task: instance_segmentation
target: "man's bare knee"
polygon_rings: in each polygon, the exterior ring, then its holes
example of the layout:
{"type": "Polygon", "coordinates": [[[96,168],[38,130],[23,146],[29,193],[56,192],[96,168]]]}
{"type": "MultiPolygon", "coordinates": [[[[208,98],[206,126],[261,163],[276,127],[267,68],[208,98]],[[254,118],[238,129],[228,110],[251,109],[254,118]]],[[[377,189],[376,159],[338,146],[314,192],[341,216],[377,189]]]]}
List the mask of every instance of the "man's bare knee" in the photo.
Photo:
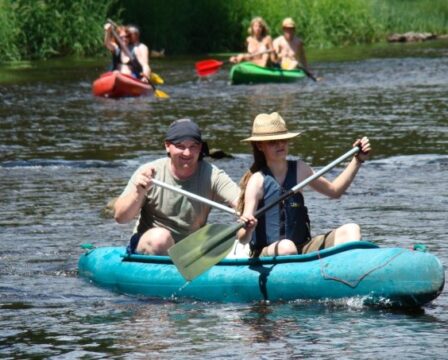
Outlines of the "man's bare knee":
{"type": "Polygon", "coordinates": [[[169,248],[174,244],[174,240],[168,230],[163,228],[152,228],[145,232],[140,239],[137,248],[138,253],[154,255],[166,255],[169,248]]]}

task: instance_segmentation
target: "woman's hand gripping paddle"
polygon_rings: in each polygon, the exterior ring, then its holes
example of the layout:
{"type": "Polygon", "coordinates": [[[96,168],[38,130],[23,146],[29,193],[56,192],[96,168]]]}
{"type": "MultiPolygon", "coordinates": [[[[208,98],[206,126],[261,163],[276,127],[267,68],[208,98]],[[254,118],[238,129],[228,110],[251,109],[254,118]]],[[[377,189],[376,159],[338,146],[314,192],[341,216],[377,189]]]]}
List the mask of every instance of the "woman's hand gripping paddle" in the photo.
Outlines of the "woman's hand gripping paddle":
{"type": "MultiPolygon", "coordinates": [[[[234,243],[237,231],[244,226],[244,223],[239,223],[231,226],[222,224],[208,224],[171,247],[168,252],[173,262],[186,280],[192,280],[199,275],[206,271],[225,257],[231,249],[234,243]]],[[[346,153],[306,179],[295,186],[278,198],[257,211],[254,215],[256,218],[288,197],[292,195],[311,182],[324,174],[343,161],[359,152],[360,148],[356,146],[346,153]]]]}
{"type": "MultiPolygon", "coordinates": [[[[114,38],[120,48],[132,62],[138,61],[135,56],[131,53],[129,49],[123,42],[114,29],[119,26],[111,20],[109,19],[106,21],[112,26],[111,31],[114,38]]],[[[148,84],[152,87],[155,97],[160,98],[169,98],[169,95],[163,91],[156,88],[154,84],[161,83],[163,84],[163,79],[159,75],[155,74],[153,75],[151,74],[148,80],[148,84]]]]}

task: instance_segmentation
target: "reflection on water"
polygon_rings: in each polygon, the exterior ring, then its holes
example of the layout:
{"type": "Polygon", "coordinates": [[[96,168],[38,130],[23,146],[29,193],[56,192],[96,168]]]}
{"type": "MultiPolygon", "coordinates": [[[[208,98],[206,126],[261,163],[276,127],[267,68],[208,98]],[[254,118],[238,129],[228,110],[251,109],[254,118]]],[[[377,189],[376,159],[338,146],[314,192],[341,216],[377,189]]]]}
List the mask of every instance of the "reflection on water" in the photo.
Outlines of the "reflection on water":
{"type": "MultiPolygon", "coordinates": [[[[297,302],[282,304],[217,304],[186,302],[176,299],[164,301],[134,298],[99,289],[77,278],[77,259],[81,253],[80,244],[121,245],[126,244],[133,225],[119,225],[103,210],[107,202],[121,192],[132,172],[143,162],[164,156],[163,139],[168,124],[175,119],[188,116],[199,122],[211,148],[218,148],[233,154],[235,158],[211,160],[238,181],[251,162],[250,149],[238,140],[248,136],[253,117],[260,112],[280,111],[292,129],[304,132],[292,145],[291,155],[301,157],[319,167],[347,151],[356,137],[367,134],[374,147],[373,159],[363,166],[353,185],[342,199],[331,201],[311,191],[305,191],[314,233],[320,233],[343,223],[354,221],[361,224],[365,238],[384,246],[410,247],[416,243],[423,243],[447,265],[448,261],[448,243],[446,239],[448,194],[446,180],[448,176],[447,127],[448,62],[446,41],[413,45],[363,47],[311,53],[314,71],[325,78],[320,84],[305,80],[296,84],[248,86],[229,86],[225,67],[212,79],[199,81],[194,74],[194,58],[155,60],[153,68],[167,81],[163,88],[171,97],[165,101],[147,98],[112,100],[93,98],[90,83],[106,68],[104,60],[42,62],[0,68],[0,353],[3,358],[47,358],[51,357],[84,358],[277,358],[341,358],[360,359],[383,358],[444,358],[445,350],[448,299],[445,291],[433,304],[416,311],[366,307],[359,298],[332,302],[297,302]]],[[[214,210],[209,221],[233,223],[233,217],[214,210]]],[[[329,173],[330,179],[338,173],[337,168],[329,173]]]]}

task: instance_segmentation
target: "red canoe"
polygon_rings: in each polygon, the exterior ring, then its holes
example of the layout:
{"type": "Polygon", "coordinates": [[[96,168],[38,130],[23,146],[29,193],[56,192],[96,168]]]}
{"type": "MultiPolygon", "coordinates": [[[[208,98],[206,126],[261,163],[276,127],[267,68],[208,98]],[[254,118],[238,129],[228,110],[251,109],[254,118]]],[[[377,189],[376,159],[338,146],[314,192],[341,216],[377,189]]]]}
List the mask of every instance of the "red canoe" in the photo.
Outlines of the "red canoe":
{"type": "Polygon", "coordinates": [[[95,96],[100,96],[114,98],[122,97],[139,96],[151,93],[153,90],[149,84],[141,81],[130,76],[121,73],[117,71],[109,72],[103,74],[96,80],[94,82],[92,86],[92,91],[95,96]]]}

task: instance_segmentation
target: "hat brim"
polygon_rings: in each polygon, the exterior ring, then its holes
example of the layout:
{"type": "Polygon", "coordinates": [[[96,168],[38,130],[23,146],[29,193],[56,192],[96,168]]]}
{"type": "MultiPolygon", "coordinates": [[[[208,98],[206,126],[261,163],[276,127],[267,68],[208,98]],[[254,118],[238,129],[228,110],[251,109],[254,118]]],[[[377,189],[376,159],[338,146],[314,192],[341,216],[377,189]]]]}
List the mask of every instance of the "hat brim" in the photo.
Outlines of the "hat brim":
{"type": "Polygon", "coordinates": [[[295,137],[301,134],[301,132],[297,132],[291,133],[293,132],[289,132],[284,134],[262,135],[257,135],[241,140],[241,142],[253,142],[264,141],[283,140],[290,139],[295,137]]]}

